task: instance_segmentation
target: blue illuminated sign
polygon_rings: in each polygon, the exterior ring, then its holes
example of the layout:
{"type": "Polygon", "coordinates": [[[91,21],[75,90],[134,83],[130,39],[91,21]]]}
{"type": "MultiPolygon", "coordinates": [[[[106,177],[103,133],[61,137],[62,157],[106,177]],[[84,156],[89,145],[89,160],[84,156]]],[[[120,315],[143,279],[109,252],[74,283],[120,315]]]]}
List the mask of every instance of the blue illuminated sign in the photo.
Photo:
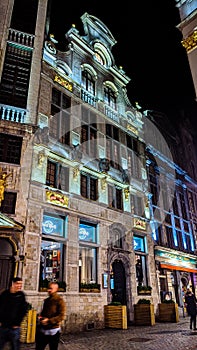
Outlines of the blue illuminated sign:
{"type": "Polygon", "coordinates": [[[43,216],[42,229],[42,233],[50,235],[54,235],[63,236],[64,230],[64,220],[61,218],[54,217],[52,216],[45,215],[43,216]]]}
{"type": "Polygon", "coordinates": [[[134,250],[137,251],[145,252],[144,241],[144,237],[133,236],[135,237],[133,237],[134,243],[134,250]]]}
{"type": "Polygon", "coordinates": [[[95,242],[96,236],[95,238],[95,233],[96,229],[95,226],[92,226],[85,224],[80,223],[79,230],[79,240],[94,242],[95,242]]]}

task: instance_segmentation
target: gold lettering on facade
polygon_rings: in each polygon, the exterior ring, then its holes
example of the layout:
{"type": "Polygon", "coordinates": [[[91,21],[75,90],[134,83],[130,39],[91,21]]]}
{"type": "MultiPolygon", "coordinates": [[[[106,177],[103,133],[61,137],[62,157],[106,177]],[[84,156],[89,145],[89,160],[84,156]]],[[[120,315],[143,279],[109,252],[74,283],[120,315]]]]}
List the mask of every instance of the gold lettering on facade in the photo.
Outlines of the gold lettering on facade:
{"type": "Polygon", "coordinates": [[[189,36],[181,42],[183,47],[185,48],[187,52],[188,52],[195,48],[196,46],[197,48],[197,30],[193,30],[195,31],[189,36]]]}
{"type": "Polygon", "coordinates": [[[56,82],[67,89],[68,90],[72,92],[73,90],[73,84],[68,81],[57,75],[56,75],[54,79],[55,83],[56,82]]]}
{"type": "Polygon", "coordinates": [[[127,130],[128,130],[137,135],[138,135],[138,131],[133,127],[131,125],[127,124],[127,130]]]}

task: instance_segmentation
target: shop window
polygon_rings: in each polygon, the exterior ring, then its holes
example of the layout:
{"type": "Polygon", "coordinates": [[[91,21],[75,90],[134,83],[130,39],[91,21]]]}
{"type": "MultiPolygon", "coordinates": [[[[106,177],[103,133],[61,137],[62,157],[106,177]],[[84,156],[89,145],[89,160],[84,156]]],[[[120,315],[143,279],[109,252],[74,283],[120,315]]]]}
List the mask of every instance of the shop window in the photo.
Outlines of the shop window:
{"type": "Polygon", "coordinates": [[[97,251],[98,247],[97,240],[97,226],[93,224],[85,223],[87,222],[80,221],[79,230],[79,285],[86,283],[87,284],[94,284],[98,282],[97,279],[97,251]]]}
{"type": "Polygon", "coordinates": [[[64,247],[61,240],[64,236],[65,238],[66,218],[60,215],[48,213],[44,213],[43,217],[42,228],[42,241],[41,245],[40,268],[40,290],[46,289],[50,281],[57,281],[65,290],[64,280],[63,261],[64,247]]]}
{"type": "Polygon", "coordinates": [[[54,281],[58,282],[59,286],[63,289],[65,290],[65,284],[63,280],[63,244],[56,241],[48,240],[42,240],[41,246],[40,265],[40,282],[39,287],[40,291],[46,291],[47,288],[50,281],[54,281]]]}
{"type": "Polygon", "coordinates": [[[140,286],[147,286],[147,274],[146,259],[146,255],[145,238],[143,237],[138,236],[134,236],[133,240],[134,240],[135,261],[136,271],[136,277],[137,285],[140,286]]]}

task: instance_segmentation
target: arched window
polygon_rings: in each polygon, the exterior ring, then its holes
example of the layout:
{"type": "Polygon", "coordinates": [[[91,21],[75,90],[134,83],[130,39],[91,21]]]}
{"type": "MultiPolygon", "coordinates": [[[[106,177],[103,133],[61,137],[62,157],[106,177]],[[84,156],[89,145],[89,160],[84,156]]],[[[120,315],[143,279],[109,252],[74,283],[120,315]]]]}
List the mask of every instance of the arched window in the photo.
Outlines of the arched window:
{"type": "Polygon", "coordinates": [[[94,79],[90,73],[89,71],[85,70],[83,70],[82,73],[82,84],[86,91],[90,92],[91,94],[95,95],[95,83],[94,79]]]}
{"type": "Polygon", "coordinates": [[[116,96],[115,92],[110,88],[112,87],[106,86],[104,88],[104,99],[105,103],[107,103],[111,108],[116,109],[116,96]]]}

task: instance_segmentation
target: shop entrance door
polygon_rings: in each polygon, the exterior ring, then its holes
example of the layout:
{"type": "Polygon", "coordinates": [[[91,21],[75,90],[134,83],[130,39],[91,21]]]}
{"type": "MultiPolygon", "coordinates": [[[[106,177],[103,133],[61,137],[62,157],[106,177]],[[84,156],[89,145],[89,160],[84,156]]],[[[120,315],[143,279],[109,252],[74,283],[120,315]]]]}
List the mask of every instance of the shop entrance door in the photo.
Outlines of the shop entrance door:
{"type": "Polygon", "coordinates": [[[4,289],[5,289],[9,288],[14,272],[14,265],[13,252],[13,248],[9,241],[1,237],[0,242],[0,287],[0,291],[4,289]]]}
{"type": "Polygon", "coordinates": [[[113,274],[114,282],[114,288],[112,291],[113,301],[117,301],[121,302],[122,305],[126,305],[126,286],[125,269],[123,264],[122,261],[118,260],[115,260],[112,265],[113,274]]]}

